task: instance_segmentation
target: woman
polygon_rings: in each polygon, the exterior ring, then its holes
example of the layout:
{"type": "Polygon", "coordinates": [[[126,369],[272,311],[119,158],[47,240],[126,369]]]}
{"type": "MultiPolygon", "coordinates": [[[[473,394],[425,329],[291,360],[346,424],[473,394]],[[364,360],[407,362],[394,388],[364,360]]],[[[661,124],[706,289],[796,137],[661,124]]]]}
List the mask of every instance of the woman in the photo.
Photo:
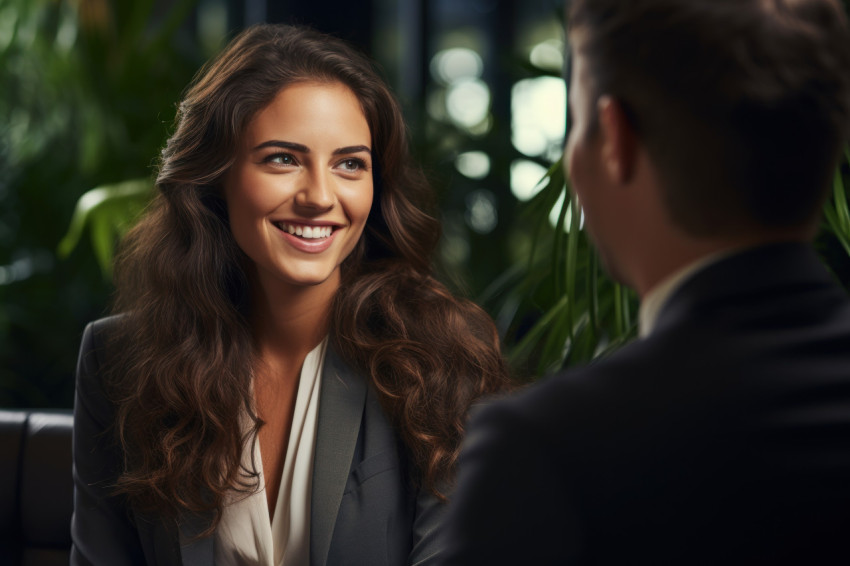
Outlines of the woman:
{"type": "Polygon", "coordinates": [[[365,59],[337,40],[306,29],[263,24],[244,31],[198,76],[179,107],[176,130],[163,152],[154,206],[128,236],[116,266],[117,316],[92,323],[85,331],[78,369],[74,440],[75,482],[72,564],[426,564],[438,558],[437,533],[467,410],[476,397],[504,389],[508,383],[492,320],[470,302],[452,297],[431,275],[429,264],[438,234],[436,221],[424,211],[431,190],[409,159],[404,125],[397,103],[365,59]]]}

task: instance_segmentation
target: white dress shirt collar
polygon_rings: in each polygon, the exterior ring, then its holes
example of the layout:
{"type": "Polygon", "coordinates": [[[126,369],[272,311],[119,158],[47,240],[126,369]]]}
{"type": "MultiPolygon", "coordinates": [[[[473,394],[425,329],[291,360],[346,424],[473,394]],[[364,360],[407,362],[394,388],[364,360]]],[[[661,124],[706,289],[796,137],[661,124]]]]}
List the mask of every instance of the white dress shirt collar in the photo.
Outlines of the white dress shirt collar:
{"type": "Polygon", "coordinates": [[[722,251],[709,254],[685,265],[662,280],[647,292],[640,304],[638,315],[638,334],[640,338],[645,338],[651,333],[655,326],[658,316],[670,297],[690,278],[704,268],[734,253],[733,251],[722,251]]]}

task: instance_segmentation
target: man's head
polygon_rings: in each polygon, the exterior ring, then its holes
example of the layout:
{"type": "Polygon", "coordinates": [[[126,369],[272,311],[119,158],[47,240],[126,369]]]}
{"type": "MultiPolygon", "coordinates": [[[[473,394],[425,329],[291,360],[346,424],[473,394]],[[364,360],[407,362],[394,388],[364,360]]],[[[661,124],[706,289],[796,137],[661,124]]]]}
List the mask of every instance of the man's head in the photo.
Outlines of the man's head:
{"type": "MultiPolygon", "coordinates": [[[[590,200],[582,184],[596,173],[582,170],[581,155],[569,155],[605,129],[602,107],[626,124],[625,150],[632,143],[644,148],[653,169],[669,219],[684,233],[695,238],[729,238],[758,231],[797,230],[814,226],[850,122],[850,36],[840,0],[573,0],[568,7],[568,31],[575,65],[571,98],[573,123],[567,155],[574,184],[583,201],[590,200]]],[[[591,230],[594,218],[587,214],[591,230]]]]}

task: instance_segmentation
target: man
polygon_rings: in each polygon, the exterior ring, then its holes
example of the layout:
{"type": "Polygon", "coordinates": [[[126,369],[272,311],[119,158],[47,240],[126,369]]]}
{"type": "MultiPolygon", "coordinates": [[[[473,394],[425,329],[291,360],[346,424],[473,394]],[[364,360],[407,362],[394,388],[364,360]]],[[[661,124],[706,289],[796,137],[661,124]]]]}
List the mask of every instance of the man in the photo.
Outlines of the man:
{"type": "Polygon", "coordinates": [[[449,520],[448,564],[515,565],[576,564],[850,564],[850,301],[808,244],[817,230],[819,213],[848,130],[850,111],[850,64],[848,26],[839,0],[574,0],[567,13],[573,65],[570,93],[572,124],[564,159],[583,209],[588,230],[610,274],[635,289],[641,299],[640,338],[609,357],[549,379],[515,397],[497,402],[474,415],[470,425],[449,520]]]}

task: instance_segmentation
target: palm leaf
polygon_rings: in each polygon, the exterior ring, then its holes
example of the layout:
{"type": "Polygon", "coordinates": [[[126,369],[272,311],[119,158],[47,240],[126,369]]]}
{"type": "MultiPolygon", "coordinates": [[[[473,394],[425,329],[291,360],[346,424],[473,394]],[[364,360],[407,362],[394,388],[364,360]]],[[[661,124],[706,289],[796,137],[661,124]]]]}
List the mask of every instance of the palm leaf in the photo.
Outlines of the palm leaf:
{"type": "Polygon", "coordinates": [[[66,259],[79,243],[87,227],[89,228],[92,246],[104,276],[110,275],[115,244],[121,237],[150,199],[153,193],[153,183],[148,179],[135,179],[114,184],[97,187],[85,193],[77,202],[68,230],[57,246],[57,255],[66,259]]]}

